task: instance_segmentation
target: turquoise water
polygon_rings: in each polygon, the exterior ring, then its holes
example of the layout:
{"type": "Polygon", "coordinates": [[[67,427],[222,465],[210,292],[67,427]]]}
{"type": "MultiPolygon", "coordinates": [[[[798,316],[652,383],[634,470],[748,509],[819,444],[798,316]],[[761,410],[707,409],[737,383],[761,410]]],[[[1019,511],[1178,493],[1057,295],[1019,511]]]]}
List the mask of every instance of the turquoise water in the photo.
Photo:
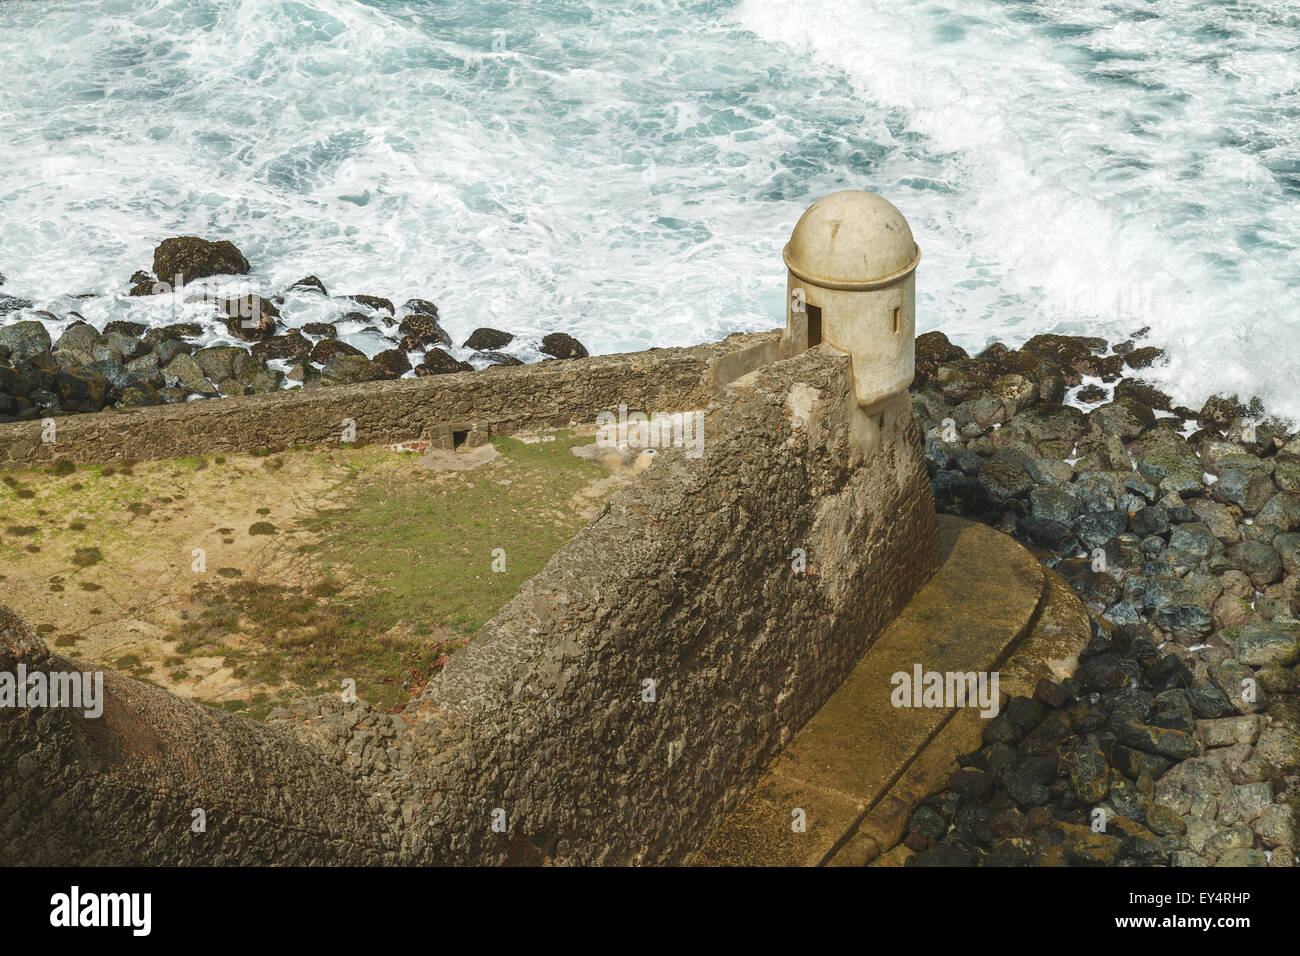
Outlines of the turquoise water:
{"type": "MultiPolygon", "coordinates": [[[[882,192],[907,214],[923,250],[918,322],[972,348],[1052,330],[1122,336],[1143,325],[1173,358],[1165,380],[1189,404],[1218,389],[1259,393],[1278,411],[1300,419],[1300,142],[1300,15],[1280,1],[1111,0],[908,2],[901,0],[684,0],[680,2],[252,0],[0,0],[0,269],[9,292],[61,313],[74,306],[96,325],[115,318],[173,322],[174,304],[125,298],[126,281],[163,237],[191,233],[236,241],[268,291],[313,272],[333,291],[434,299],[457,342],[480,324],[521,332],[517,355],[547,331],[570,331],[596,352],[693,343],[783,322],[781,247],[803,207],[823,193],[851,186],[882,192]],[[63,296],[94,292],[75,306],[63,296]]],[[[306,296],[285,309],[290,325],[329,317],[306,296]]],[[[358,326],[343,333],[371,353],[388,344],[358,326]]]]}

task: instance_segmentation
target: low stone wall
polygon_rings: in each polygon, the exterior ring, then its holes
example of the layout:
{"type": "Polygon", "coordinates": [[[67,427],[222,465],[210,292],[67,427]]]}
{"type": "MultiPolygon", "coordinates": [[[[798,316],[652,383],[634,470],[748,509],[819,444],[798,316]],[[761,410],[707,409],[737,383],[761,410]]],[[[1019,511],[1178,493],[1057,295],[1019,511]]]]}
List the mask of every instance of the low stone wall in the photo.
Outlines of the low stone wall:
{"type": "Polygon", "coordinates": [[[355,441],[365,444],[427,439],[451,447],[458,431],[474,442],[528,428],[561,427],[577,422],[594,424],[596,413],[625,403],[632,409],[666,411],[703,408],[719,386],[749,368],[757,356],[770,359],[779,353],[779,331],[731,336],[719,343],[508,367],[496,366],[476,372],[273,393],[55,418],[52,437],[41,421],[0,424],[0,468],[30,467],[60,461],[86,463],[125,458],[143,460],[249,451],[261,448],[288,448],[341,441],[347,421],[354,423],[355,441]]]}
{"type": "MultiPolygon", "coordinates": [[[[745,373],[708,406],[701,458],[670,448],[524,586],[399,716],[325,697],[302,701],[262,725],[181,702],[162,691],[111,675],[103,718],[91,719],[74,710],[0,710],[0,765],[12,768],[0,806],[0,863],[674,863],[698,846],[750,788],[773,755],[829,697],[872,640],[939,564],[936,516],[916,431],[906,401],[884,417],[880,451],[863,461],[850,437],[852,381],[849,358],[824,347],[745,373]],[[207,832],[191,833],[192,809],[206,810],[207,832]],[[795,549],[806,554],[806,571],[793,567],[795,549]]],[[[30,632],[11,619],[0,644],[0,667],[60,667],[30,632]]]]}

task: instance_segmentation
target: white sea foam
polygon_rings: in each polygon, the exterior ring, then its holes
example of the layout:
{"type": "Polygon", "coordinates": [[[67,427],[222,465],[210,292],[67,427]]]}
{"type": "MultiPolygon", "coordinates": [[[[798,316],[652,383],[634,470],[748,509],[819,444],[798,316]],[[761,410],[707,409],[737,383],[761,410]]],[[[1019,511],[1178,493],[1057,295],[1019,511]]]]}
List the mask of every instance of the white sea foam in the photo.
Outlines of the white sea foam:
{"type": "MultiPolygon", "coordinates": [[[[175,321],[167,305],[124,296],[126,281],[163,237],[187,233],[234,240],[255,266],[254,288],[272,292],[311,272],[336,292],[434,299],[457,343],[482,324],[520,333],[510,351],[529,359],[542,333],[567,330],[598,352],[695,342],[781,323],[784,286],[779,251],[800,211],[819,194],[851,185],[883,192],[907,214],[923,247],[919,328],[940,328],[969,349],[1050,330],[1120,336],[1146,324],[1173,360],[1159,375],[1189,404],[1217,389],[1261,394],[1272,408],[1300,419],[1299,217],[1300,22],[1282,0],[1227,5],[1166,0],[907,3],[903,0],[714,0],[427,2],[391,0],[11,0],[0,5],[0,270],[10,278],[3,291],[91,320],[175,321]]],[[[294,295],[283,312],[288,325],[334,318],[330,306],[294,295]]],[[[357,327],[342,336],[370,353],[393,344],[357,327]]]]}

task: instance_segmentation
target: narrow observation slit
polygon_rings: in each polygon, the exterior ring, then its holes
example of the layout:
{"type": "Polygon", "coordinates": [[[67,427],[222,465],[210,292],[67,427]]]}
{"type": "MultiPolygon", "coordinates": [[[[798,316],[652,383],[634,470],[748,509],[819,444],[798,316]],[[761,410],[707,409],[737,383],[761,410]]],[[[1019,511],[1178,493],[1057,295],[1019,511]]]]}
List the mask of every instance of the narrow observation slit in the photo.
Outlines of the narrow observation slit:
{"type": "Polygon", "coordinates": [[[901,326],[901,307],[895,307],[892,314],[893,328],[893,332],[896,334],[900,332],[901,326]]]}
{"type": "Polygon", "coordinates": [[[807,348],[814,348],[822,342],[822,308],[811,305],[806,305],[807,321],[807,348]]]}
{"type": "Polygon", "coordinates": [[[453,449],[459,448],[464,445],[468,437],[469,432],[466,430],[464,431],[453,431],[453,449]]]}

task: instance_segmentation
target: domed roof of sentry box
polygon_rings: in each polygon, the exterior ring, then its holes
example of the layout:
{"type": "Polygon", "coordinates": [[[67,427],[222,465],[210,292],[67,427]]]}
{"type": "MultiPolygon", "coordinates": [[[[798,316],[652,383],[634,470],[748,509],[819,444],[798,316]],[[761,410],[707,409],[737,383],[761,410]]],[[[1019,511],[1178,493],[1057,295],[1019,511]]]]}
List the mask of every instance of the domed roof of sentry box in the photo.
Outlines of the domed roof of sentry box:
{"type": "Polygon", "coordinates": [[[808,208],[797,223],[783,253],[784,262],[794,275],[816,286],[834,289],[870,289],[891,285],[915,269],[920,260],[920,253],[906,220],[898,209],[881,196],[862,190],[845,190],[823,197],[808,208]]]}

